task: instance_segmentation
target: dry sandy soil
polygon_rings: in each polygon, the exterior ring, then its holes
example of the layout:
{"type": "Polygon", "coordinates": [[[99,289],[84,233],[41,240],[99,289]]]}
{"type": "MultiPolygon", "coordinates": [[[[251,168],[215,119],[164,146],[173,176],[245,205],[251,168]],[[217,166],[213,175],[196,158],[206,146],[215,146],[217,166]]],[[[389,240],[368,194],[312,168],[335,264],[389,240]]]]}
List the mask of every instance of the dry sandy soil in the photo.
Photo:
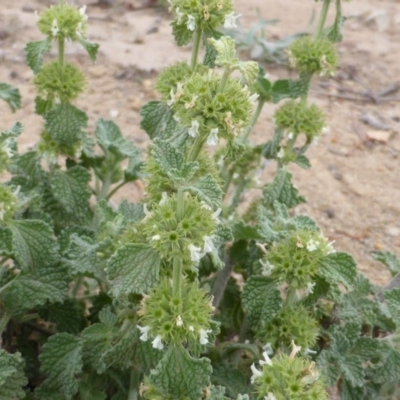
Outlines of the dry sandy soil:
{"type": "MultiPolygon", "coordinates": [[[[310,97],[326,111],[330,129],[309,152],[313,167],[308,172],[296,167],[292,168],[296,185],[309,202],[298,207],[296,212],[308,214],[317,221],[326,236],[336,241],[336,249],[350,252],[358,262],[359,268],[377,283],[386,283],[390,275],[370,257],[373,250],[388,250],[400,254],[400,89],[400,5],[398,0],[356,0],[344,4],[344,12],[349,18],[344,27],[344,40],[339,46],[341,57],[341,66],[335,77],[329,80],[314,80],[310,97]]],[[[89,39],[101,45],[99,61],[94,65],[89,62],[81,49],[71,45],[67,46],[67,56],[78,62],[88,75],[90,88],[77,104],[89,114],[92,131],[95,120],[101,117],[115,119],[127,137],[135,140],[138,146],[145,148],[148,142],[147,136],[139,127],[141,106],[149,100],[157,97],[153,89],[154,78],[162,67],[177,60],[188,59],[191,49],[176,47],[169,28],[170,16],[160,7],[145,7],[139,0],[113,1],[110,7],[102,7],[90,0],[74,0],[78,4],[87,4],[90,24],[89,39]]],[[[24,46],[27,41],[43,39],[35,27],[36,13],[52,2],[48,0],[1,0],[0,15],[0,82],[7,82],[20,89],[23,96],[23,107],[13,115],[5,105],[0,104],[0,129],[7,129],[18,119],[26,128],[20,142],[20,150],[25,151],[33,146],[41,130],[42,120],[33,115],[35,92],[32,83],[33,74],[24,62],[24,46]]],[[[236,0],[237,11],[243,15],[240,21],[241,28],[248,31],[258,20],[257,7],[263,19],[279,19],[278,23],[267,27],[266,33],[269,40],[275,41],[296,33],[313,30],[312,16],[321,5],[310,0],[236,0]]],[[[264,141],[272,136],[271,118],[274,107],[270,106],[265,109],[251,137],[256,142],[264,141]]],[[[265,67],[272,77],[286,77],[292,74],[287,68],[270,64],[265,67]]],[[[130,185],[120,196],[137,200],[140,196],[135,185],[130,185]]],[[[272,173],[272,168],[264,173],[267,179],[272,173]]]]}

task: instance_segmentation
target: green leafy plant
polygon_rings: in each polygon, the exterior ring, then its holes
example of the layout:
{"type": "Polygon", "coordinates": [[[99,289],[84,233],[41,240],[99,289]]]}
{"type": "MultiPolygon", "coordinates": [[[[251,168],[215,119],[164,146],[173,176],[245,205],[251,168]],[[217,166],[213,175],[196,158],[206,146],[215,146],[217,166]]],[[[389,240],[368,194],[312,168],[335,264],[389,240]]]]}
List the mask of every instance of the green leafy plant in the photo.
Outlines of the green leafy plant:
{"type": "MultiPolygon", "coordinates": [[[[288,165],[294,163],[305,170],[311,166],[305,154],[309,145],[326,127],[323,112],[306,100],[312,75],[331,75],[339,63],[334,43],[341,41],[342,1],[323,0],[316,34],[296,39],[289,48],[290,64],[299,71],[298,79],[268,80],[257,63],[238,60],[234,40],[221,34],[220,27],[235,28],[237,17],[231,0],[169,0],[173,34],[179,46],[194,42],[190,63],[178,62],[161,72],[155,84],[161,100],[151,101],[141,109],[141,127],[152,140],[145,158],[133,142],[126,140],[115,122],[98,119],[93,135],[87,131],[88,116],[72,103],[86,87],[86,78],[77,66],[63,58],[68,41],[79,42],[94,62],[99,47],[86,39],[87,18],[84,7],[79,9],[61,1],[40,14],[37,26],[45,38],[26,45],[27,62],[35,74],[36,112],[44,118],[43,129],[36,148],[19,155],[15,138],[23,132],[20,122],[0,134],[0,171],[8,170],[12,178],[0,185],[0,333],[0,399],[77,400],[125,399],[296,400],[328,399],[328,387],[337,386],[342,399],[397,399],[400,376],[399,328],[400,324],[400,263],[393,253],[382,252],[374,255],[393,273],[393,281],[384,288],[376,287],[358,272],[352,256],[335,250],[310,217],[292,214],[291,209],[306,200],[293,185],[288,165]],[[275,128],[271,139],[255,147],[248,138],[265,102],[281,103],[274,116],[275,128]],[[110,200],[128,181],[144,180],[147,192],[143,203],[122,202],[116,207],[110,200]],[[256,183],[264,159],[275,160],[277,172],[269,183],[256,183]],[[241,195],[251,187],[260,191],[248,210],[238,210],[241,195]],[[334,3],[337,15],[333,25],[325,28],[328,7],[334,3]],[[44,56],[56,45],[58,58],[44,63],[44,56]]],[[[20,104],[20,94],[7,84],[0,84],[0,95],[14,111],[20,104]]]]}

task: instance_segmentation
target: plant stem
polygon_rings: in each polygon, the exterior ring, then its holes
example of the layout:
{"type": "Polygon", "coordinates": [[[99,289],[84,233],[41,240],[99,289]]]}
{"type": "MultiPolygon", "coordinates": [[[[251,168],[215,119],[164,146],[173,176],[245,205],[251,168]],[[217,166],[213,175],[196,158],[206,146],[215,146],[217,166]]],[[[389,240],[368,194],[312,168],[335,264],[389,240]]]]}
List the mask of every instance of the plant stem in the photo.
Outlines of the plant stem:
{"type": "Polygon", "coordinates": [[[8,323],[10,319],[10,317],[7,312],[4,312],[3,316],[0,321],[0,345],[1,343],[1,335],[7,326],[8,323]]]}
{"type": "Polygon", "coordinates": [[[230,76],[232,71],[228,68],[225,68],[224,72],[222,76],[220,84],[218,88],[218,92],[222,92],[223,91],[228,80],[230,76]]]}
{"type": "Polygon", "coordinates": [[[250,124],[243,133],[243,135],[240,139],[241,143],[245,143],[248,138],[249,135],[257,121],[263,108],[265,101],[261,98],[258,102],[257,107],[253,114],[250,124]]]}
{"type": "Polygon", "coordinates": [[[202,148],[204,143],[204,139],[200,137],[202,136],[201,135],[197,135],[197,137],[196,137],[192,147],[189,152],[187,162],[194,161],[196,160],[202,148]]]}
{"type": "Polygon", "coordinates": [[[225,182],[223,190],[224,195],[226,195],[228,191],[230,185],[234,174],[233,169],[233,168],[228,171],[228,174],[225,180],[225,182]]]}
{"type": "Polygon", "coordinates": [[[63,67],[64,63],[64,45],[65,41],[64,37],[62,37],[58,39],[58,63],[61,68],[63,67]]]}
{"type": "Polygon", "coordinates": [[[72,294],[74,298],[76,297],[81,286],[83,282],[83,276],[78,276],[78,278],[76,280],[74,287],[72,291],[72,294]]]}
{"type": "Polygon", "coordinates": [[[222,299],[228,282],[234,267],[234,263],[231,261],[229,256],[225,256],[225,266],[219,271],[211,293],[213,297],[213,306],[217,309],[222,299]]]}
{"type": "Polygon", "coordinates": [[[244,343],[246,338],[246,335],[249,329],[249,323],[247,315],[246,315],[243,320],[242,323],[240,330],[238,341],[238,343],[244,343]]]}
{"type": "Polygon", "coordinates": [[[97,198],[97,202],[98,201],[102,199],[107,199],[108,197],[108,191],[111,184],[111,173],[107,173],[109,174],[106,174],[102,187],[99,194],[97,198]]]}
{"type": "Polygon", "coordinates": [[[315,36],[316,39],[318,39],[322,36],[322,32],[325,24],[329,8],[330,2],[332,0],[324,0],[322,7],[320,16],[317,29],[315,36]]]}
{"type": "Polygon", "coordinates": [[[248,181],[248,179],[244,177],[243,176],[241,180],[239,183],[236,187],[230,204],[227,216],[231,215],[239,203],[240,197],[246,187],[246,185],[248,181]]]}
{"type": "Polygon", "coordinates": [[[108,200],[122,187],[127,183],[128,183],[128,182],[124,180],[124,181],[119,184],[107,194],[106,199],[107,200],[108,200]]]}
{"type": "Polygon", "coordinates": [[[202,30],[200,29],[196,29],[194,35],[194,40],[192,52],[191,63],[191,67],[193,70],[195,69],[197,65],[198,55],[199,52],[202,35],[202,30]]]}
{"type": "Polygon", "coordinates": [[[173,260],[173,295],[176,296],[181,296],[182,276],[183,271],[181,259],[178,257],[174,257],[173,260]]]}
{"type": "Polygon", "coordinates": [[[297,303],[299,299],[298,298],[297,289],[290,287],[289,287],[287,292],[286,303],[287,305],[291,306],[297,303]]]}
{"type": "Polygon", "coordinates": [[[138,390],[140,382],[140,372],[135,368],[133,368],[131,372],[130,379],[130,383],[128,395],[128,400],[137,400],[138,398],[138,390]]]}

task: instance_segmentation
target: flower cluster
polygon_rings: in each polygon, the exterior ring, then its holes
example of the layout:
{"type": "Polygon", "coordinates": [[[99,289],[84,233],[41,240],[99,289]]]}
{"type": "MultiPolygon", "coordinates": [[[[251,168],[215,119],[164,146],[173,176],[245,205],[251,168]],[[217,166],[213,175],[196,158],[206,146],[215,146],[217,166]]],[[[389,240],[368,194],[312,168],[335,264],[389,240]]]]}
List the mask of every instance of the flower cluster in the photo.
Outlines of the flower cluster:
{"type": "Polygon", "coordinates": [[[37,25],[40,31],[49,38],[53,38],[55,39],[62,38],[73,41],[77,41],[82,40],[85,36],[87,28],[87,23],[86,6],[83,6],[79,9],[72,5],[68,4],[61,4],[45,9],[40,15],[37,25]]]}
{"type": "Polygon", "coordinates": [[[18,200],[14,191],[9,187],[4,185],[0,185],[0,226],[5,225],[11,221],[18,207],[18,200]]]}
{"type": "Polygon", "coordinates": [[[274,116],[275,124],[278,128],[284,129],[288,131],[291,138],[294,138],[301,133],[305,134],[307,139],[308,144],[312,142],[315,137],[319,136],[326,126],[326,123],[324,114],[315,104],[307,105],[307,103],[302,101],[289,100],[282,105],[276,112],[274,116]]]}
{"type": "Polygon", "coordinates": [[[278,315],[259,332],[259,336],[263,342],[269,341],[275,349],[276,348],[282,346],[289,348],[293,340],[304,349],[310,349],[315,345],[319,329],[317,321],[312,317],[306,308],[300,305],[285,306],[278,315]]]}
{"type": "Polygon", "coordinates": [[[51,61],[53,62],[46,63],[36,75],[34,79],[34,83],[39,94],[43,96],[48,100],[52,100],[56,97],[63,102],[67,102],[78,97],[85,89],[87,85],[86,79],[84,75],[78,67],[71,63],[66,63],[61,67],[57,61],[51,61]]]}
{"type": "Polygon", "coordinates": [[[286,399],[297,400],[327,400],[328,396],[324,386],[324,382],[320,379],[320,375],[315,367],[315,363],[296,356],[301,347],[297,346],[292,342],[293,349],[290,355],[282,353],[275,357],[271,360],[266,352],[263,353],[264,359],[260,361],[261,370],[257,369],[254,363],[251,368],[253,374],[251,380],[255,386],[258,400],[282,400],[286,399]]]}
{"type": "Polygon", "coordinates": [[[0,173],[5,169],[6,169],[10,161],[10,160],[14,155],[16,151],[17,147],[15,139],[11,137],[1,137],[0,135],[0,173]]]}
{"type": "Polygon", "coordinates": [[[207,204],[200,202],[196,196],[185,193],[184,209],[180,217],[177,212],[178,206],[177,194],[168,197],[165,192],[159,204],[153,206],[151,212],[147,211],[147,206],[145,209],[146,215],[142,222],[143,226],[143,232],[147,240],[160,255],[164,259],[169,261],[176,257],[182,259],[184,265],[189,265],[199,262],[203,255],[214,250],[213,240],[213,236],[218,220],[218,216],[221,210],[213,212],[207,204]]]}
{"type": "Polygon", "coordinates": [[[172,295],[172,283],[168,278],[164,278],[160,282],[151,292],[149,296],[145,296],[142,302],[142,309],[137,313],[141,316],[139,328],[141,334],[140,339],[144,341],[152,339],[152,344],[154,348],[161,349],[166,345],[173,343],[176,344],[186,343],[189,348],[197,348],[201,345],[206,345],[212,342],[215,334],[214,324],[211,320],[212,313],[214,309],[211,300],[203,290],[199,288],[197,283],[190,283],[183,279],[181,290],[179,295],[172,295]]]}
{"type": "Polygon", "coordinates": [[[315,39],[309,36],[303,36],[293,42],[288,51],[289,57],[289,61],[292,67],[297,68],[302,73],[310,74],[317,73],[321,76],[329,76],[334,74],[338,64],[338,55],[334,44],[326,38],[315,39]]]}
{"type": "Polygon", "coordinates": [[[175,37],[178,45],[188,44],[192,37],[194,31],[211,32],[216,31],[222,24],[226,29],[236,28],[236,19],[240,16],[233,13],[233,0],[168,0],[170,4],[169,10],[175,13],[175,17],[172,23],[173,31],[175,37]]]}
{"type": "Polygon", "coordinates": [[[303,289],[311,293],[313,286],[313,279],[318,272],[322,258],[333,251],[331,244],[316,231],[306,230],[299,230],[292,233],[287,237],[281,241],[274,244],[261,262],[263,269],[263,275],[271,277],[287,283],[292,287],[298,289],[303,289]]]}
{"type": "Polygon", "coordinates": [[[230,142],[249,124],[254,104],[250,91],[245,87],[236,79],[232,78],[228,78],[225,84],[221,85],[221,77],[210,70],[207,74],[195,73],[182,84],[179,88],[179,93],[171,93],[171,105],[179,122],[188,128],[188,134],[194,138],[198,135],[210,145],[217,145],[220,137],[224,138],[230,142]]]}

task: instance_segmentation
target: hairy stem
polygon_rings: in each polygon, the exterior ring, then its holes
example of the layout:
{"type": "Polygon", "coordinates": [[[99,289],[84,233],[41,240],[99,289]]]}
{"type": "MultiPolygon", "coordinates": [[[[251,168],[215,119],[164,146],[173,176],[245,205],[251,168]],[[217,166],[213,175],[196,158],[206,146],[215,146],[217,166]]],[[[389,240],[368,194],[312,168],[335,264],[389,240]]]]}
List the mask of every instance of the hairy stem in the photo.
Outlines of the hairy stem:
{"type": "Polygon", "coordinates": [[[139,371],[135,368],[133,368],[130,375],[130,383],[128,395],[128,400],[137,400],[138,398],[138,390],[140,383],[140,371],[139,371]]]}
{"type": "Polygon", "coordinates": [[[331,0],[324,0],[322,7],[320,16],[317,29],[315,36],[316,39],[319,39],[322,35],[323,30],[326,20],[331,0]]]}
{"type": "Polygon", "coordinates": [[[102,199],[107,199],[108,197],[108,191],[111,184],[111,173],[106,174],[106,175],[104,180],[99,194],[97,198],[97,202],[98,201],[102,199]]]}
{"type": "Polygon", "coordinates": [[[219,271],[215,282],[212,289],[213,302],[213,306],[217,309],[221,301],[230,277],[234,267],[234,263],[231,261],[229,256],[226,256],[225,261],[225,265],[223,269],[219,271]]]}
{"type": "Polygon", "coordinates": [[[191,68],[194,69],[196,68],[197,64],[198,56],[201,42],[202,36],[202,30],[200,29],[196,29],[194,35],[194,40],[192,52],[191,63],[191,68]]]}
{"type": "Polygon", "coordinates": [[[222,76],[220,84],[218,90],[218,92],[222,92],[223,91],[228,80],[230,76],[232,71],[231,72],[230,68],[225,68],[224,72],[222,76]]]}
{"type": "Polygon", "coordinates": [[[202,148],[204,143],[204,139],[200,137],[202,136],[198,134],[189,152],[187,161],[189,162],[191,161],[195,161],[197,158],[202,148]]]}
{"type": "Polygon", "coordinates": [[[58,40],[58,63],[61,69],[63,67],[64,63],[64,47],[65,41],[64,37],[60,37],[58,40]]]}
{"type": "Polygon", "coordinates": [[[108,200],[121,188],[127,183],[128,183],[128,182],[124,180],[124,181],[119,184],[107,194],[106,199],[107,200],[108,200]]]}
{"type": "Polygon", "coordinates": [[[240,197],[245,189],[247,184],[249,180],[245,177],[242,177],[242,178],[236,187],[233,195],[231,201],[228,211],[227,216],[231,215],[234,211],[239,203],[240,199],[240,197]]]}
{"type": "MultiPolygon", "coordinates": [[[[7,326],[8,323],[10,319],[10,314],[9,316],[7,312],[5,312],[2,317],[0,321],[0,346],[1,344],[1,335],[7,326]]],[[[1,345],[0,347],[1,349],[1,345]]]]}
{"type": "Polygon", "coordinates": [[[182,282],[182,277],[183,271],[181,259],[177,257],[173,257],[173,295],[176,296],[180,296],[181,292],[182,282]]]}
{"type": "Polygon", "coordinates": [[[259,99],[256,110],[254,112],[252,118],[248,127],[244,130],[243,134],[240,139],[241,143],[245,143],[247,139],[258,119],[264,106],[265,102],[263,99],[259,99]]]}

